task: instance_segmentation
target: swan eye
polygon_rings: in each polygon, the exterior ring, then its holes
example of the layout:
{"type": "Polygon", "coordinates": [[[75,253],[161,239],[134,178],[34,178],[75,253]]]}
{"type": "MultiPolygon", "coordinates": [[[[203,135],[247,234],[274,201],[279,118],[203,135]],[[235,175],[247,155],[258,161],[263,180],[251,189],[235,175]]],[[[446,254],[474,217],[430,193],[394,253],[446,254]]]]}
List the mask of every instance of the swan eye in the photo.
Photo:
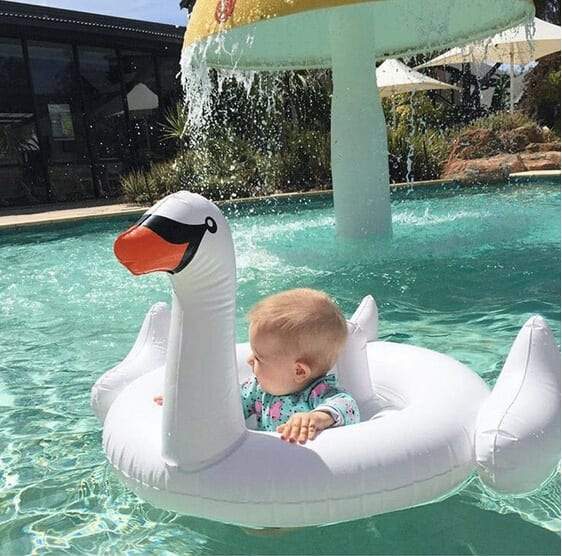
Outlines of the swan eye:
{"type": "Polygon", "coordinates": [[[217,230],[217,225],[215,221],[212,217],[207,217],[205,221],[205,224],[209,232],[214,234],[217,230]]]}

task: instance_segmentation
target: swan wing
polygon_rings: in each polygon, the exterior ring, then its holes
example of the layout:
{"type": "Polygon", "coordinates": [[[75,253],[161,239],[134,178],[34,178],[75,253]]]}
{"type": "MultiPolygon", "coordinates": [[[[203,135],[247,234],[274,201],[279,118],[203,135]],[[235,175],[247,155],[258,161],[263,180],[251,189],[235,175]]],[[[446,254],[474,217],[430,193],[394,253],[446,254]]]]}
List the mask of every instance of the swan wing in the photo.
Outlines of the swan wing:
{"type": "Polygon", "coordinates": [[[170,310],[166,303],[161,302],[153,305],[147,313],[135,342],[125,359],[102,375],[94,385],[91,394],[91,406],[102,424],[111,405],[124,388],[139,377],[164,365],[166,356],[170,318],[170,310]]]}
{"type": "Polygon", "coordinates": [[[517,494],[529,492],[540,487],[558,463],[560,456],[560,354],[549,326],[541,316],[533,316],[523,326],[514,342],[491,394],[486,400],[479,411],[475,435],[475,455],[480,477],[485,484],[499,492],[517,494]]]}

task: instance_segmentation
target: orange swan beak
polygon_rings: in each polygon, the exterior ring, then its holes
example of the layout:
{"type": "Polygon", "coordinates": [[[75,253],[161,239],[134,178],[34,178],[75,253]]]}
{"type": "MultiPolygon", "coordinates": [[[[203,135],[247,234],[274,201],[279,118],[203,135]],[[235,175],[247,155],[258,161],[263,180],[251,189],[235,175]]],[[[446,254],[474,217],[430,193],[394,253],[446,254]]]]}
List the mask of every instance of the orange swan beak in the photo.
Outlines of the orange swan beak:
{"type": "Polygon", "coordinates": [[[162,238],[155,231],[143,226],[134,226],[118,236],[114,244],[114,252],[117,258],[133,275],[140,275],[157,271],[171,272],[179,266],[185,253],[189,246],[189,242],[178,244],[171,243],[162,238]]]}

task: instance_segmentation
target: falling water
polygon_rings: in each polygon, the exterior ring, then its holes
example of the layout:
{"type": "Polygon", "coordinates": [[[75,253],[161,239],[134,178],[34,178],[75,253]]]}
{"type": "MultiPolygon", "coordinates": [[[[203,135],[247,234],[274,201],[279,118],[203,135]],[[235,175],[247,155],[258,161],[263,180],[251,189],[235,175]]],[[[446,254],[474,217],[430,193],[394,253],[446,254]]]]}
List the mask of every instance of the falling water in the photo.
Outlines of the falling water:
{"type": "Polygon", "coordinates": [[[415,133],[415,129],[414,112],[415,114],[413,99],[415,93],[411,91],[409,100],[410,104],[410,139],[409,143],[407,156],[406,161],[407,170],[406,175],[406,182],[414,182],[414,176],[412,172],[413,165],[414,151],[413,138],[415,133]]]}
{"type": "MultiPolygon", "coordinates": [[[[243,49],[237,46],[225,48],[224,33],[219,33],[197,44],[184,48],[181,61],[182,84],[185,92],[184,115],[185,119],[184,134],[185,142],[192,156],[209,159],[207,146],[220,144],[223,153],[232,155],[240,171],[240,180],[244,180],[245,174],[253,172],[251,184],[244,188],[248,194],[274,193],[293,185],[301,174],[298,166],[293,166],[291,156],[295,154],[301,144],[306,144],[307,155],[314,159],[324,145],[299,134],[297,138],[295,134],[299,127],[300,115],[307,113],[306,101],[320,92],[322,86],[317,76],[325,77],[325,70],[301,71],[255,71],[238,69],[243,49]],[[215,58],[223,54],[230,67],[220,69],[208,67],[207,54],[215,58]],[[310,93],[303,101],[301,93],[305,89],[310,93]],[[251,161],[246,159],[240,148],[245,149],[251,161]],[[284,151],[289,144],[291,148],[289,153],[284,151]]],[[[253,37],[245,39],[245,47],[252,46],[253,37]]],[[[232,181],[238,179],[232,167],[232,181]]],[[[203,168],[201,176],[205,179],[203,168]]],[[[300,157],[295,164],[301,163],[300,157]]]]}

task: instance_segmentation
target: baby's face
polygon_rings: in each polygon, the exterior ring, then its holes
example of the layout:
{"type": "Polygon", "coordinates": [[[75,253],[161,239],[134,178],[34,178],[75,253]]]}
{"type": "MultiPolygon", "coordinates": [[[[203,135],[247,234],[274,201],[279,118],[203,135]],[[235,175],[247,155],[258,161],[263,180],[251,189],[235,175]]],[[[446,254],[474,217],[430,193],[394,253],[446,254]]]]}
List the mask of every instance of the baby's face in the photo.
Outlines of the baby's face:
{"type": "Polygon", "coordinates": [[[296,355],[273,334],[269,333],[254,333],[250,326],[250,341],[252,353],[248,359],[248,363],[252,368],[260,387],[266,392],[275,395],[284,395],[296,392],[303,388],[303,382],[301,378],[302,365],[298,362],[296,355]]]}

